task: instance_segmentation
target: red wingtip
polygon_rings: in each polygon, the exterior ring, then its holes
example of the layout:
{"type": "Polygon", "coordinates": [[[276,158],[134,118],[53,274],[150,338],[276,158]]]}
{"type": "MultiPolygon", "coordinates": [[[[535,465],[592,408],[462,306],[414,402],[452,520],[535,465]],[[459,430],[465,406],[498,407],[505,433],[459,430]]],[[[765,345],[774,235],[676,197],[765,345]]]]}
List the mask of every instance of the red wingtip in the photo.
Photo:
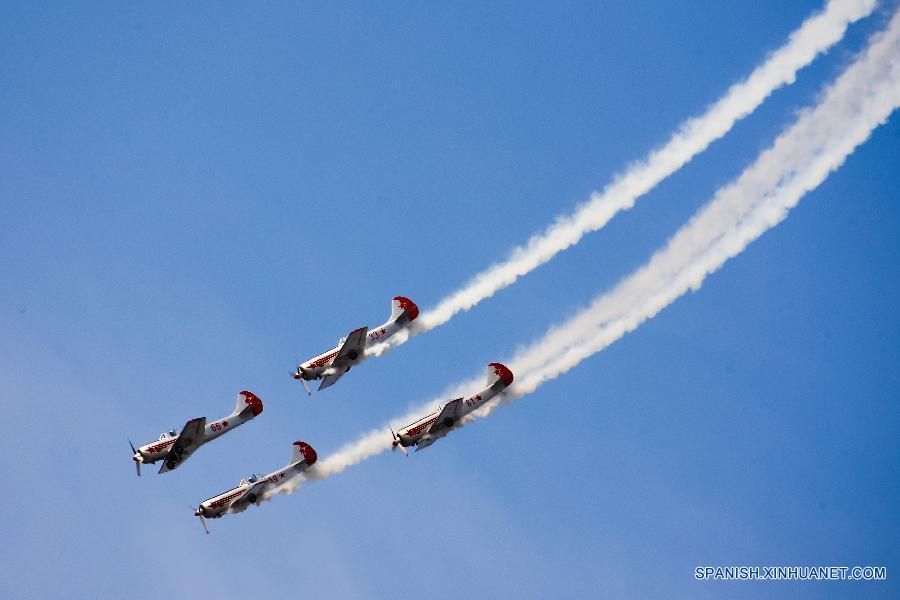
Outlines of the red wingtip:
{"type": "Polygon", "coordinates": [[[415,320],[419,314],[419,310],[417,306],[414,302],[407,298],[402,296],[397,296],[392,299],[399,302],[401,307],[405,310],[410,321],[415,320]]]}
{"type": "Polygon", "coordinates": [[[489,367],[493,367],[495,373],[500,379],[506,387],[512,384],[514,377],[512,372],[504,365],[500,363],[490,363],[489,367]]]}
{"type": "Polygon", "coordinates": [[[263,403],[256,395],[249,391],[245,391],[239,392],[244,398],[246,404],[250,406],[254,416],[257,416],[263,412],[263,403]]]}
{"type": "Polygon", "coordinates": [[[308,444],[302,441],[298,441],[293,443],[293,445],[298,446],[307,464],[311,466],[317,461],[317,454],[315,450],[308,444]]]}

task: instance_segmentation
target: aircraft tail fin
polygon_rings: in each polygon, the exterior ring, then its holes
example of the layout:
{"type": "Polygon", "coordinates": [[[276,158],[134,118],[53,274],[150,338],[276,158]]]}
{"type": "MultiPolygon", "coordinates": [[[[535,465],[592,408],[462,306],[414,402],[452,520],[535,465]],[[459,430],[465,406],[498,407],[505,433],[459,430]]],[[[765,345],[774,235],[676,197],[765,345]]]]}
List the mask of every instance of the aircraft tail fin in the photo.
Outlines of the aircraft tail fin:
{"type": "Polygon", "coordinates": [[[245,390],[240,392],[237,396],[235,409],[233,414],[239,415],[247,411],[252,413],[252,417],[257,416],[263,412],[263,403],[254,393],[245,390]]]}
{"type": "Polygon", "coordinates": [[[419,310],[416,304],[411,300],[402,296],[393,297],[392,304],[392,310],[390,318],[390,322],[397,322],[401,324],[405,322],[415,320],[419,314],[419,310]]]}
{"type": "Polygon", "coordinates": [[[501,390],[511,385],[514,379],[513,373],[504,365],[500,363],[489,363],[487,370],[487,385],[490,387],[497,385],[501,390]]]}
{"type": "Polygon", "coordinates": [[[301,441],[297,441],[292,444],[291,464],[294,464],[303,461],[309,466],[313,465],[317,460],[317,452],[308,444],[301,441]]]}

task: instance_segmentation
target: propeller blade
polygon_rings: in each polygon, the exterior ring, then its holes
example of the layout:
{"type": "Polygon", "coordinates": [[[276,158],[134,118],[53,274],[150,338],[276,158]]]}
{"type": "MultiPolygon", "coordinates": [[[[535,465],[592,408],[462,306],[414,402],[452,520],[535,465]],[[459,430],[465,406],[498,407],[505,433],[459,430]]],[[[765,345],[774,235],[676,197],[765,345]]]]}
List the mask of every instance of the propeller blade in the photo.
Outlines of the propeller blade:
{"type": "Polygon", "coordinates": [[[399,437],[393,430],[392,427],[389,427],[394,441],[392,445],[392,452],[399,448],[404,455],[408,458],[408,453],[407,449],[403,446],[399,437]]]}
{"type": "Polygon", "coordinates": [[[202,526],[207,535],[208,533],[209,535],[209,530],[205,519],[202,513],[202,508],[198,508],[195,512],[194,514],[199,517],[202,526]]]}
{"type": "Polygon", "coordinates": [[[143,457],[138,453],[130,439],[128,439],[131,448],[133,453],[133,459],[135,463],[136,467],[137,476],[139,477],[141,476],[140,469],[140,465],[143,457]]]}
{"type": "Polygon", "coordinates": [[[309,387],[305,379],[301,370],[301,364],[299,360],[295,356],[295,363],[298,365],[295,372],[292,373],[292,377],[300,381],[307,392],[308,396],[312,395],[309,387]]]}

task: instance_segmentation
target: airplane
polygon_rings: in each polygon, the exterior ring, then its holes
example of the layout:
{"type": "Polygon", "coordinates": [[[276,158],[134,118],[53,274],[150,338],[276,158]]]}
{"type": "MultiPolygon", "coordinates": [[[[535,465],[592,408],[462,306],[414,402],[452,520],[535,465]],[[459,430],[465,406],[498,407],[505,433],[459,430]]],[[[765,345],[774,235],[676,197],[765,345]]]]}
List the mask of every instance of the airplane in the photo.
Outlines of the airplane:
{"type": "Polygon", "coordinates": [[[447,403],[440,409],[395,432],[391,428],[392,442],[392,450],[399,449],[408,456],[406,448],[415,445],[417,451],[424,449],[446,435],[467,415],[507,388],[513,381],[513,373],[501,363],[489,363],[487,371],[487,387],[476,395],[466,398],[457,398],[447,403]]]}
{"type": "Polygon", "coordinates": [[[318,379],[322,379],[318,392],[334,384],[353,366],[361,362],[365,357],[366,349],[384,342],[401,330],[418,317],[419,309],[415,303],[403,296],[393,297],[391,315],[387,322],[371,331],[365,326],[350,332],[346,338],[341,338],[337,346],[298,365],[296,372],[292,373],[292,377],[301,382],[310,396],[311,392],[306,382],[318,379]]]}
{"type": "Polygon", "coordinates": [[[237,397],[235,409],[230,415],[207,424],[205,416],[189,420],[179,432],[173,429],[160,435],[158,440],[135,449],[129,439],[136,467],[137,475],[140,476],[140,467],[142,463],[154,463],[158,460],[164,461],[158,473],[164,473],[175,469],[202,445],[251,420],[263,412],[263,403],[256,395],[248,391],[241,391],[237,397]]]}
{"type": "Polygon", "coordinates": [[[226,514],[242,512],[251,504],[255,504],[260,500],[263,493],[292,476],[308,469],[317,461],[316,451],[307,443],[300,441],[295,441],[292,446],[291,462],[284,467],[265,476],[259,476],[255,474],[240,480],[239,486],[201,502],[193,515],[199,517],[206,533],[210,533],[204,518],[217,518],[226,514]]]}

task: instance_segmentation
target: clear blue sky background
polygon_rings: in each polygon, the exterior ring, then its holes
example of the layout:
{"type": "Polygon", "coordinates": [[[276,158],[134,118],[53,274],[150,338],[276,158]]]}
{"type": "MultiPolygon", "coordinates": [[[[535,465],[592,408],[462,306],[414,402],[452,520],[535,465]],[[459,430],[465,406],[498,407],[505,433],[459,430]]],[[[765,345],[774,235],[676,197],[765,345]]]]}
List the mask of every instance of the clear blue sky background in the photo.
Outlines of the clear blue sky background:
{"type": "Polygon", "coordinates": [[[306,440],[323,455],[531,341],[644,262],[716,189],[737,175],[885,22],[884,11],[852,27],[844,41],[720,141],[607,227],[476,309],[353,372],[330,390],[309,400],[288,376],[295,358],[319,353],[353,328],[382,322],[394,294],[410,295],[424,310],[588,196],[747,74],[821,3],[772,1],[523,3],[228,3],[203,6],[116,2],[48,8],[20,2],[0,6],[0,340],[0,376],[4,389],[0,596],[9,598],[388,597],[671,597],[794,598],[898,597],[900,572],[898,456],[900,331],[898,267],[900,123],[896,115],[788,218],[691,294],[569,375],[409,459],[387,454],[239,515],[213,521],[206,537],[191,512],[200,500],[287,461],[290,441],[306,440]],[[126,437],[142,443],[192,417],[225,415],[245,387],[264,399],[262,417],[203,449],[174,474],[135,476],[126,437]],[[887,565],[889,581],[866,583],[697,583],[695,565],[887,565]]]}

